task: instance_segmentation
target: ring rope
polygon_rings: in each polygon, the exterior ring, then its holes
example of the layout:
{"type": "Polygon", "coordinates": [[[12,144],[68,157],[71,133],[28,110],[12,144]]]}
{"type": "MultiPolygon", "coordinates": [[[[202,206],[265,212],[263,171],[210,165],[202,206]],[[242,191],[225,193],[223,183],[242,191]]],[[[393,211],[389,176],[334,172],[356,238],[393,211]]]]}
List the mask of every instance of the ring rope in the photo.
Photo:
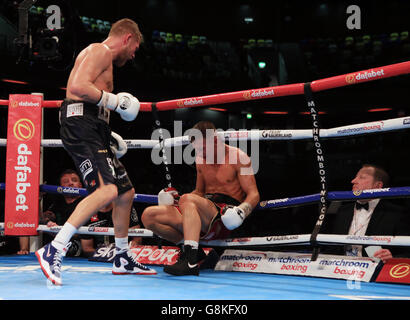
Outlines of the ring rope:
{"type": "MultiPolygon", "coordinates": [[[[303,83],[248,90],[191,98],[180,99],[158,102],[156,105],[159,111],[176,109],[181,108],[202,106],[261,99],[283,96],[304,94],[305,83],[303,83]]],[[[312,92],[316,92],[375,80],[387,78],[410,73],[410,61],[385,66],[347,74],[318,80],[311,82],[310,87],[312,92]]],[[[347,235],[343,236],[337,235],[324,235],[318,234],[315,242],[334,243],[375,244],[400,245],[410,245],[410,237],[402,236],[360,236],[362,237],[347,235]]],[[[240,244],[247,241],[246,245],[250,245],[253,239],[265,239],[266,244],[271,244],[276,237],[258,237],[256,238],[250,238],[238,239],[216,240],[206,242],[209,244],[216,241],[221,241],[225,247],[228,244],[240,244]]],[[[62,101],[43,101],[42,106],[48,108],[59,107],[62,101]]],[[[302,240],[310,244],[311,233],[307,235],[301,235],[301,240],[297,234],[294,240],[301,242],[302,240]],[[307,241],[302,236],[308,239],[307,241]]],[[[152,111],[151,108],[152,103],[141,102],[140,111],[152,111]]],[[[9,105],[9,100],[0,100],[0,105],[9,105]]],[[[381,197],[379,192],[376,197],[381,197]]],[[[403,119],[403,125],[407,123],[403,119]]],[[[4,222],[0,227],[4,227],[4,222]]],[[[291,236],[281,236],[284,237],[293,237],[291,236]]],[[[389,192],[391,188],[387,188],[389,192]]]]}
{"type": "MultiPolygon", "coordinates": [[[[157,103],[158,110],[169,110],[190,107],[196,107],[220,104],[225,103],[239,102],[284,96],[295,95],[304,95],[304,83],[293,84],[285,85],[256,89],[247,90],[189,98],[163,101],[157,103]]],[[[317,92],[345,86],[387,78],[410,73],[410,61],[398,63],[356,72],[322,79],[311,82],[311,88],[313,92],[317,92]]]]}
{"type": "MultiPolygon", "coordinates": [[[[242,246],[261,246],[284,245],[307,245],[311,244],[310,240],[311,234],[303,234],[299,235],[268,236],[260,237],[254,237],[230,239],[222,239],[206,241],[201,241],[201,244],[209,246],[237,247],[242,246]]],[[[339,245],[343,244],[362,245],[373,245],[396,246],[410,246],[410,236],[396,236],[380,235],[364,236],[346,235],[324,234],[318,234],[316,240],[317,244],[328,245],[339,245]]]]}
{"type": "MultiPolygon", "coordinates": [[[[355,136],[394,131],[410,129],[410,116],[404,117],[349,125],[320,130],[319,136],[323,139],[339,138],[349,136],[355,136]]],[[[235,141],[247,140],[256,141],[283,140],[297,140],[312,139],[313,135],[311,129],[298,129],[290,130],[272,129],[260,130],[254,129],[252,130],[236,130],[218,131],[218,135],[225,139],[235,141]]],[[[129,139],[124,139],[128,149],[143,149],[160,148],[159,140],[129,139]]],[[[164,143],[165,147],[172,147],[186,145],[190,143],[189,136],[179,136],[181,137],[165,138],[164,143]]],[[[62,143],[60,139],[41,139],[41,146],[46,147],[63,147],[62,143]]],[[[7,142],[6,138],[0,138],[0,146],[6,146],[7,142]]]]}
{"type": "MultiPolygon", "coordinates": [[[[78,228],[76,232],[77,234],[88,235],[114,236],[114,227],[91,227],[83,226],[78,228]]],[[[128,231],[128,236],[133,237],[137,236],[140,237],[154,237],[154,233],[147,229],[134,229],[130,228],[128,231]]],[[[57,233],[61,230],[63,226],[58,226],[48,227],[47,225],[43,225],[39,224],[36,231],[40,231],[53,233],[57,233]]],[[[0,223],[0,230],[4,230],[4,223],[0,223]]]]}
{"type": "MultiPolygon", "coordinates": [[[[302,234],[300,235],[290,235],[237,238],[212,240],[208,241],[201,240],[200,244],[212,247],[236,247],[284,245],[310,245],[310,234],[302,234]]],[[[410,246],[410,236],[397,236],[379,235],[365,236],[345,235],[323,234],[318,234],[316,240],[318,244],[337,245],[345,244],[360,245],[374,245],[397,246],[410,246]]],[[[79,234],[93,235],[114,236],[114,228],[110,227],[80,227],[76,233],[79,234]]],[[[154,233],[147,229],[128,229],[128,236],[133,237],[155,237],[154,233]]],[[[49,227],[45,225],[39,225],[37,231],[53,233],[57,233],[61,230],[62,226],[57,226],[49,227]]],[[[0,223],[0,231],[4,229],[4,223],[0,223]]]]}
{"type": "MultiPolygon", "coordinates": [[[[351,201],[359,199],[391,198],[410,197],[410,187],[391,187],[389,188],[373,189],[358,191],[360,192],[346,191],[328,191],[328,200],[333,201],[351,201]]],[[[261,201],[255,209],[256,210],[260,210],[285,208],[316,203],[320,200],[320,193],[315,194],[285,198],[261,201]]],[[[76,188],[42,184],[40,187],[40,192],[64,195],[69,196],[79,196],[84,197],[88,195],[88,191],[84,188],[76,188]]],[[[158,195],[139,194],[134,194],[134,202],[139,203],[158,204],[158,195]]],[[[5,190],[5,183],[0,183],[0,190],[5,190]]]]}
{"type": "MultiPolygon", "coordinates": [[[[256,89],[246,90],[195,97],[162,101],[156,103],[158,111],[163,111],[191,107],[197,107],[220,104],[238,102],[293,95],[304,95],[304,83],[297,83],[256,89]]],[[[393,77],[410,73],[410,61],[398,63],[345,74],[317,80],[311,82],[311,88],[313,92],[317,92],[361,83],[393,77]]],[[[43,103],[43,107],[54,108],[60,107],[62,100],[46,101],[46,99],[43,103]]],[[[151,111],[152,102],[140,102],[140,111],[151,111]]],[[[10,100],[0,99],[0,105],[4,105],[8,106],[10,100]]]]}

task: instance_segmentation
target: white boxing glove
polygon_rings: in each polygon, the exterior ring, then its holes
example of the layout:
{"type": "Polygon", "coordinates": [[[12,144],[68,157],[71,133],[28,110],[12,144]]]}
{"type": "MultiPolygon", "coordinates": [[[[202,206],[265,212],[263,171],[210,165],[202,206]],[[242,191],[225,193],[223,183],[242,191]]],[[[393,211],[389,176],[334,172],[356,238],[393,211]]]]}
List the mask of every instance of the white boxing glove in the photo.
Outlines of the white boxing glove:
{"type": "Polygon", "coordinates": [[[230,205],[226,205],[222,210],[221,215],[221,219],[223,223],[228,230],[232,230],[237,228],[238,227],[242,224],[245,218],[245,213],[243,209],[239,207],[235,207],[230,205]]]}
{"type": "Polygon", "coordinates": [[[121,158],[122,156],[126,154],[127,150],[127,145],[120,135],[114,132],[111,132],[110,147],[113,153],[116,155],[117,159],[121,158]]]}
{"type": "Polygon", "coordinates": [[[169,187],[164,189],[163,189],[159,192],[158,197],[158,205],[174,205],[178,203],[179,197],[178,191],[174,188],[173,187],[169,187]]]}
{"type": "Polygon", "coordinates": [[[102,93],[100,100],[97,104],[97,106],[107,108],[116,112],[120,114],[121,118],[126,121],[134,121],[140,109],[140,104],[139,100],[130,94],[122,92],[115,95],[115,94],[104,91],[102,93]]]}

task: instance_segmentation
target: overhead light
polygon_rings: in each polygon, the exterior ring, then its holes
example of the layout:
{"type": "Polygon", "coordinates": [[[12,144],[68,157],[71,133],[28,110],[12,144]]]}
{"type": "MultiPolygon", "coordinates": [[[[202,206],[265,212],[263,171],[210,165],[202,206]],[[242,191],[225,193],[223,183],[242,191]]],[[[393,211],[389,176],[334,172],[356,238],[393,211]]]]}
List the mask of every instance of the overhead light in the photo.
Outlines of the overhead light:
{"type": "Polygon", "coordinates": [[[244,22],[248,24],[253,22],[255,20],[251,17],[245,17],[244,20],[244,22]]]}
{"type": "Polygon", "coordinates": [[[262,61],[260,61],[259,63],[258,61],[258,66],[260,69],[264,69],[266,66],[266,62],[262,61]]]}
{"type": "Polygon", "coordinates": [[[389,111],[393,109],[391,108],[375,108],[373,109],[369,109],[368,112],[378,112],[389,111]]]}
{"type": "Polygon", "coordinates": [[[27,82],[22,81],[7,79],[1,79],[1,81],[9,83],[20,84],[28,85],[27,84],[29,83],[27,82]]]}
{"type": "Polygon", "coordinates": [[[265,111],[262,113],[266,114],[281,115],[285,115],[289,113],[286,111],[265,111]]]}
{"type": "Polygon", "coordinates": [[[227,109],[221,108],[216,108],[212,107],[207,109],[210,109],[208,110],[221,111],[225,111],[223,112],[227,111],[227,109]]]}
{"type": "MultiPolygon", "coordinates": [[[[304,115],[310,115],[310,112],[299,112],[299,114],[304,115]]],[[[318,114],[327,114],[327,112],[321,111],[319,111],[318,114]]]]}

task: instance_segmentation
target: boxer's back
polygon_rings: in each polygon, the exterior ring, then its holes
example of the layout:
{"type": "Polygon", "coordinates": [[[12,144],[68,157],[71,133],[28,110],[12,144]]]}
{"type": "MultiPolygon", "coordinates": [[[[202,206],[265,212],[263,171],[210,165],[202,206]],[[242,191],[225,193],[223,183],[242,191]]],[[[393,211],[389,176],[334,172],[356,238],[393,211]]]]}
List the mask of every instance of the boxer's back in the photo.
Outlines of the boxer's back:
{"type": "Polygon", "coordinates": [[[107,47],[100,43],[94,43],[81,51],[77,57],[73,68],[68,79],[66,96],[68,99],[79,100],[83,100],[83,97],[79,97],[72,92],[71,88],[75,85],[84,81],[90,81],[96,88],[109,92],[113,92],[113,70],[111,53],[107,47]],[[98,59],[98,57],[102,57],[102,59],[98,59]],[[95,60],[101,60],[101,64],[100,62],[95,60]],[[106,63],[109,59],[110,63],[106,63]]]}

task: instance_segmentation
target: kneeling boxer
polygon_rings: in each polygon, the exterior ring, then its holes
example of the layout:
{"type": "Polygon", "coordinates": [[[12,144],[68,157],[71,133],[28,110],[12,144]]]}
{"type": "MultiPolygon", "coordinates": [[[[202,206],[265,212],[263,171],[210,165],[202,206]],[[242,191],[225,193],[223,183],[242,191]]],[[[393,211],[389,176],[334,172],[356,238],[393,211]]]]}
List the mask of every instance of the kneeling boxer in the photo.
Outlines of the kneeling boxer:
{"type": "Polygon", "coordinates": [[[184,243],[183,252],[175,265],[165,266],[164,271],[173,275],[199,275],[199,264],[206,256],[202,249],[197,247],[200,239],[207,240],[227,238],[231,230],[238,228],[259,202],[260,198],[252,168],[250,158],[240,149],[227,145],[217,136],[215,127],[211,122],[201,121],[192,128],[199,134],[191,135],[191,141],[196,153],[196,168],[197,174],[195,190],[179,197],[177,190],[170,188],[161,190],[158,196],[159,205],[146,208],[142,215],[142,221],[145,227],[166,240],[176,243],[184,243]],[[207,152],[212,151],[213,155],[207,158],[207,152]]]}
{"type": "Polygon", "coordinates": [[[81,174],[89,195],[80,202],[60,231],[52,242],[35,252],[44,273],[54,284],[61,285],[61,262],[70,244],[69,242],[73,234],[100,209],[113,202],[112,218],[114,227],[116,250],[112,272],[114,274],[153,274],[157,272],[138,263],[135,255],[128,247],[128,233],[131,208],[135,191],[125,169],[110,148],[111,130],[108,124],[110,111],[116,111],[124,121],[134,121],[139,111],[140,105],[138,99],[127,93],[113,94],[113,64],[119,67],[124,66],[127,61],[133,59],[143,37],[136,23],[129,19],[122,19],[113,24],[108,36],[102,43],[93,43],[79,53],[69,77],[67,86],[66,97],[60,108],[60,120],[61,124],[60,133],[63,145],[72,158],[78,170],[81,174]]]}

